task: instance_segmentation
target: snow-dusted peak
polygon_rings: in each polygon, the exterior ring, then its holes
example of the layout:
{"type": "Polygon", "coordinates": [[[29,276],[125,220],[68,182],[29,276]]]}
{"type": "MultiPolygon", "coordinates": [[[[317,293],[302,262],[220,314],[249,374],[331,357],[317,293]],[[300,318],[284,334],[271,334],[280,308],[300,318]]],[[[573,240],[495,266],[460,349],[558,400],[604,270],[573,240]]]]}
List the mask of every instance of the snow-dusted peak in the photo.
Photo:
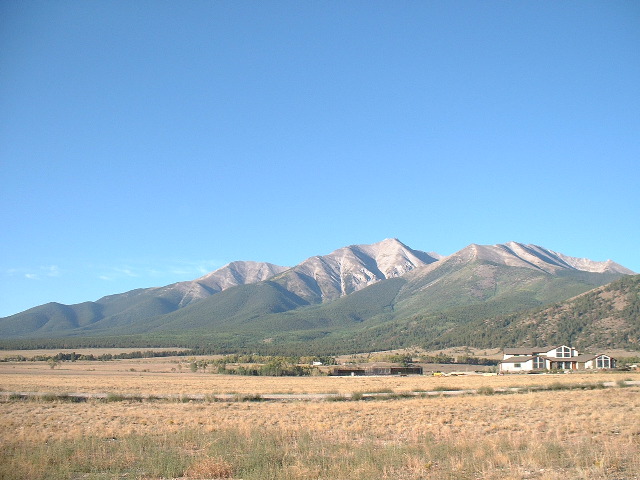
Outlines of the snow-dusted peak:
{"type": "Polygon", "coordinates": [[[472,244],[448,257],[456,261],[461,262],[476,260],[481,260],[503,265],[536,269],[550,273],[554,273],[564,269],[570,269],[598,273],[612,273],[633,274],[632,271],[612,261],[599,262],[583,258],[572,257],[532,244],[525,244],[512,241],[505,244],[489,245],[472,244]]]}
{"type": "Polygon", "coordinates": [[[619,273],[627,275],[633,275],[635,272],[609,259],[605,261],[595,261],[585,258],[579,258],[567,256],[563,254],[555,252],[552,252],[559,258],[578,270],[597,273],[619,273]]]}
{"type": "Polygon", "coordinates": [[[235,286],[259,282],[271,278],[289,268],[262,262],[242,261],[234,261],[195,280],[179,282],[169,285],[147,290],[156,292],[156,296],[163,298],[171,298],[181,307],[210,296],[214,294],[235,286]]]}
{"type": "Polygon", "coordinates": [[[264,262],[244,261],[234,261],[206,275],[193,281],[210,288],[214,290],[221,291],[234,286],[251,283],[256,283],[270,278],[290,268],[264,262]]]}
{"type": "Polygon", "coordinates": [[[278,278],[278,281],[302,297],[322,301],[338,298],[385,279],[401,276],[414,269],[438,261],[434,257],[424,252],[413,250],[398,240],[393,238],[369,245],[353,245],[335,250],[327,255],[311,257],[278,278]]]}

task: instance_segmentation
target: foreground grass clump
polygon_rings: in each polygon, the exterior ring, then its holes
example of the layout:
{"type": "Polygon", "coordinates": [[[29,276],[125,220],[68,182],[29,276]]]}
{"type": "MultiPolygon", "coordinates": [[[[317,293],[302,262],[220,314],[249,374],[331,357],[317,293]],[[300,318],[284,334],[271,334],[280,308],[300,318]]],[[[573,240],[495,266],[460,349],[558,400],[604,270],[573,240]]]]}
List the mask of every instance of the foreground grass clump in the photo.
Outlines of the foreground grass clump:
{"type": "Polygon", "coordinates": [[[333,479],[337,478],[362,479],[469,479],[536,478],[553,480],[562,478],[585,479],[633,478],[639,473],[637,457],[629,453],[630,444],[623,449],[585,438],[569,442],[557,437],[535,442],[517,435],[489,438],[485,441],[453,436],[438,437],[428,434],[400,442],[390,442],[361,435],[350,438],[339,438],[283,429],[228,429],[205,433],[194,429],[154,435],[130,435],[119,438],[82,437],[73,439],[59,439],[35,444],[22,441],[6,442],[0,452],[0,479],[92,478],[187,478],[192,479],[235,478],[247,480],[280,479],[333,479]]]}

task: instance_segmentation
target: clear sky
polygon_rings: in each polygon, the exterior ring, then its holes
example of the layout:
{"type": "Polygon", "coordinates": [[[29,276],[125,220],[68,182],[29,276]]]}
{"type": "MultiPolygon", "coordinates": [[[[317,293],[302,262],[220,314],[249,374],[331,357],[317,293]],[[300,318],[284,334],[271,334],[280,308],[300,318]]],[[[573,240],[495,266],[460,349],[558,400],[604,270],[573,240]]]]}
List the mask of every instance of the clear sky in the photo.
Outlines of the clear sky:
{"type": "Polygon", "coordinates": [[[198,277],[233,260],[253,260],[292,265],[343,246],[397,238],[413,248],[448,255],[472,243],[493,244],[514,241],[536,244],[571,256],[615,261],[640,273],[640,2],[636,1],[272,1],[0,1],[0,317],[47,302],[76,303],[140,287],[158,286],[198,277]]]}

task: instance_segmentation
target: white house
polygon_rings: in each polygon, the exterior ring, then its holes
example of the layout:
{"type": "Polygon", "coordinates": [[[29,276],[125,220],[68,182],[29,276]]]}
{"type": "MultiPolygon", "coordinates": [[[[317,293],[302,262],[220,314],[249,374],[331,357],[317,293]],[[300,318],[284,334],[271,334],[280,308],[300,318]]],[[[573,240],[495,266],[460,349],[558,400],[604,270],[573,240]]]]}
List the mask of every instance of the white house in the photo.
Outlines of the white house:
{"type": "Polygon", "coordinates": [[[532,372],[548,370],[575,370],[616,368],[616,359],[604,354],[579,354],[575,348],[564,345],[559,346],[524,348],[506,348],[503,353],[503,360],[499,363],[501,373],[508,372],[516,373],[521,372],[532,372]]]}

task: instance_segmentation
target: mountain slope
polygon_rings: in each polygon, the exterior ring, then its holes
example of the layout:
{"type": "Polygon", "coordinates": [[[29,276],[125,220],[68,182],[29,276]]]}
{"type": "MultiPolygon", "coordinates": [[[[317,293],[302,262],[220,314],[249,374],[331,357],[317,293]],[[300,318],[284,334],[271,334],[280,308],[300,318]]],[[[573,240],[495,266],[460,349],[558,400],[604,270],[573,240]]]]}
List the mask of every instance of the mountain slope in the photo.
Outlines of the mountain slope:
{"type": "Polygon", "coordinates": [[[273,278],[273,281],[311,303],[320,303],[334,300],[365,288],[380,281],[401,276],[417,268],[436,262],[436,256],[409,248],[397,239],[388,239],[371,245],[353,245],[339,249],[327,255],[312,257],[280,275],[273,278]]]}
{"type": "MultiPolygon", "coordinates": [[[[268,336],[275,343],[285,343],[297,338],[305,338],[310,348],[317,348],[323,352],[333,351],[340,346],[340,351],[368,351],[431,343],[441,335],[474,321],[534,308],[571,297],[618,278],[620,274],[613,269],[606,274],[580,270],[570,263],[581,265],[568,257],[558,266],[547,251],[538,246],[536,257],[524,260],[514,252],[516,245],[506,248],[500,245],[482,247],[473,245],[435,263],[414,269],[403,276],[383,281],[328,303],[299,309],[276,315],[265,315],[251,321],[252,331],[244,333],[255,341],[268,336]],[[262,336],[255,329],[259,326],[262,336]]],[[[590,270],[595,265],[586,265],[590,270]]]]}
{"type": "Polygon", "coordinates": [[[510,242],[503,245],[483,246],[473,244],[427,267],[416,270],[407,275],[408,284],[400,294],[398,301],[408,311],[423,311],[427,302],[431,309],[442,309],[510,298],[519,308],[538,305],[564,299],[633,272],[612,262],[596,262],[564,256],[560,259],[558,254],[538,246],[510,242]]]}
{"type": "Polygon", "coordinates": [[[510,242],[503,245],[483,246],[473,244],[447,257],[413,250],[394,238],[371,245],[352,245],[323,256],[312,257],[292,268],[246,262],[236,262],[196,280],[153,289],[136,290],[73,306],[49,304],[0,320],[0,335],[5,338],[128,336],[135,339],[162,339],[165,345],[173,338],[194,345],[208,344],[220,349],[244,348],[258,351],[267,348],[284,352],[287,348],[312,349],[319,352],[368,351],[414,345],[434,345],[446,338],[452,339],[471,325],[564,300],[615,280],[630,271],[612,261],[598,262],[570,257],[538,246],[510,242]]]}
{"type": "Polygon", "coordinates": [[[195,280],[175,283],[167,286],[133,290],[104,297],[94,302],[86,302],[74,305],[64,305],[56,303],[45,304],[11,316],[0,319],[0,335],[5,338],[24,335],[45,337],[64,335],[77,328],[81,332],[91,330],[104,330],[117,327],[129,327],[136,324],[143,325],[146,319],[169,313],[235,286],[263,281],[287,269],[288,268],[267,263],[243,261],[230,263],[219,269],[195,280]]]}
{"type": "MultiPolygon", "coordinates": [[[[134,290],[101,298],[97,301],[74,305],[46,304],[0,320],[0,334],[5,338],[20,336],[63,336],[69,334],[86,334],[90,332],[143,332],[150,324],[156,326],[155,317],[181,310],[228,289],[272,279],[280,286],[279,292],[283,295],[282,304],[295,309],[304,304],[327,302],[361,289],[376,282],[403,274],[412,269],[436,261],[436,257],[410,248],[395,239],[388,239],[372,245],[355,245],[339,249],[327,255],[313,257],[293,268],[282,267],[266,263],[236,261],[195,280],[176,283],[169,286],[134,290]]],[[[215,300],[208,308],[217,308],[215,300]]],[[[190,317],[196,314],[186,311],[185,315],[190,317]]],[[[233,316],[241,315],[244,307],[233,316]]],[[[165,319],[167,324],[172,324],[173,320],[165,319]]],[[[270,313],[270,309],[266,307],[264,314],[270,313]]],[[[194,311],[202,312],[204,306],[194,311]]]]}
{"type": "Polygon", "coordinates": [[[562,344],[571,344],[580,349],[617,348],[640,349],[640,274],[625,277],[567,300],[542,308],[505,316],[474,321],[461,328],[452,330],[443,335],[433,344],[437,347],[454,344],[463,344],[482,348],[487,347],[526,346],[562,344]]]}

